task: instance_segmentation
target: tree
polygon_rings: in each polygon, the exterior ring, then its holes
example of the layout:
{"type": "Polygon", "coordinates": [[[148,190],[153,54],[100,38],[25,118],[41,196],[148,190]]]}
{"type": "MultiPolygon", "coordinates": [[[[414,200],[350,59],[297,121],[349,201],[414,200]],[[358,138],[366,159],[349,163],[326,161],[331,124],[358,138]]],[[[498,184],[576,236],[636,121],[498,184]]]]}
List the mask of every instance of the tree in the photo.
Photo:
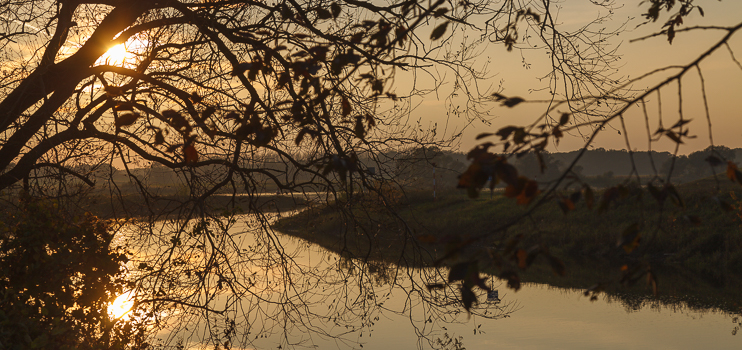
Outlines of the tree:
{"type": "MultiPolygon", "coordinates": [[[[111,196],[124,204],[129,195],[139,195],[151,213],[161,198],[138,169],[155,163],[175,170],[187,186],[187,198],[175,198],[181,205],[167,213],[179,217],[175,222],[154,221],[164,213],[155,213],[127,238],[126,245],[136,253],[127,265],[147,327],[164,327],[166,318],[194,314],[196,324],[226,325],[223,333],[207,333],[203,342],[227,346],[239,338],[234,322],[246,322],[250,315],[270,309],[271,319],[284,321],[308,314],[305,301],[297,300],[310,290],[294,293],[300,284],[291,282],[300,269],[291,256],[283,252],[280,241],[267,225],[270,221],[258,198],[267,182],[284,191],[315,190],[342,202],[341,191],[352,195],[358,182],[371,188],[369,166],[358,161],[362,158],[378,161],[377,154],[389,147],[442,144],[433,137],[406,126],[406,117],[414,97],[434,92],[443,81],[438,74],[444,69],[452,75],[459,95],[472,103],[483,96],[474,85],[484,75],[472,64],[475,53],[456,31],[481,25],[473,16],[491,17],[484,25],[497,42],[514,41],[518,24],[538,19],[521,4],[492,10],[487,2],[404,1],[381,4],[358,1],[175,1],[94,1],[60,0],[7,2],[0,5],[0,47],[3,53],[0,111],[0,190],[31,197],[53,197],[62,205],[79,190],[67,186],[71,177],[93,184],[79,164],[105,164],[123,169],[135,191],[109,178],[111,196]],[[234,211],[238,191],[248,197],[247,209],[259,224],[252,253],[228,232],[237,222],[213,217],[206,200],[218,192],[232,192],[231,203],[220,209],[234,211]],[[261,274],[278,273],[295,289],[251,291],[255,278],[246,274],[248,264],[262,262],[261,274]],[[235,302],[226,303],[228,311],[215,309],[225,293],[253,303],[237,320],[235,302]],[[400,93],[394,89],[394,80],[410,80],[422,73],[432,77],[431,87],[413,84],[400,93]],[[507,26],[506,37],[499,37],[500,26],[507,26]],[[164,312],[174,307],[183,312],[164,312]],[[513,22],[507,14],[518,14],[513,22]]],[[[124,208],[112,214],[120,218],[130,216],[124,208]]]]}
{"type": "MultiPolygon", "coordinates": [[[[478,86],[488,74],[476,60],[479,46],[488,43],[503,44],[506,50],[517,50],[520,44],[547,49],[552,69],[546,78],[553,98],[548,114],[528,128],[501,129],[505,152],[521,152],[563,131],[595,124],[592,118],[611,106],[623,105],[622,80],[606,74],[619,57],[605,39],[621,33],[622,23],[613,30],[600,30],[603,16],[576,30],[562,31],[550,1],[417,2],[412,0],[379,4],[362,1],[165,1],[96,1],[62,0],[56,1],[20,1],[0,4],[0,46],[3,50],[0,113],[0,189],[12,190],[20,182],[26,195],[63,197],[69,177],[86,178],[74,170],[77,163],[106,164],[122,168],[150,209],[160,197],[136,170],[154,163],[173,169],[187,186],[187,198],[170,199],[182,205],[167,212],[181,219],[174,221],[145,221],[126,243],[137,254],[130,264],[141,307],[153,324],[164,327],[171,307],[209,326],[203,341],[227,347],[246,333],[248,316],[265,312],[285,328],[299,317],[315,316],[302,298],[313,290],[293,280],[304,271],[282,248],[281,239],[269,229],[270,217],[258,198],[268,183],[281,190],[322,192],[337,203],[336,209],[351,221],[356,214],[349,205],[358,185],[378,190],[371,180],[388,180],[381,174],[368,172],[389,148],[443,146],[448,142],[406,123],[416,97],[437,92],[445,82],[454,85],[446,100],[453,114],[471,119],[485,118],[487,105],[495,100],[511,108],[524,100],[478,86]],[[246,195],[248,211],[258,223],[250,245],[228,233],[238,223],[232,218],[215,218],[207,200],[220,191],[234,194],[222,210],[234,212],[237,193],[246,195]],[[257,292],[251,289],[257,282],[284,284],[257,292]],[[565,104],[569,110],[552,121],[550,113],[565,104]],[[464,33],[477,33],[479,38],[472,44],[464,33]],[[543,134],[532,134],[544,120],[543,134]]],[[[468,310],[474,311],[473,285],[484,286],[473,264],[459,265],[450,280],[464,279],[464,287],[456,289],[468,310]]],[[[514,187],[522,202],[531,202],[535,183],[516,177],[509,166],[503,174],[491,173],[514,187]]],[[[476,162],[506,163],[498,156],[487,154],[488,145],[473,153],[476,162]]],[[[679,19],[695,7],[683,0],[681,13],[669,22],[668,38],[673,39],[679,19]]],[[[652,1],[647,18],[657,20],[660,9],[670,8],[674,1],[652,1]]],[[[476,191],[484,185],[479,172],[467,172],[471,182],[462,184],[476,191]]],[[[368,275],[355,276],[363,297],[373,298],[373,291],[364,288],[368,275]]],[[[129,193],[113,181],[110,189],[121,202],[129,193]]],[[[411,232],[404,232],[404,243],[416,244],[411,232]]],[[[662,135],[684,137],[679,131],[663,130],[662,135]]],[[[349,262],[367,270],[371,261],[349,262]]],[[[614,4],[595,4],[610,9],[614,4]]],[[[618,113],[603,122],[618,119],[618,113]]]]}

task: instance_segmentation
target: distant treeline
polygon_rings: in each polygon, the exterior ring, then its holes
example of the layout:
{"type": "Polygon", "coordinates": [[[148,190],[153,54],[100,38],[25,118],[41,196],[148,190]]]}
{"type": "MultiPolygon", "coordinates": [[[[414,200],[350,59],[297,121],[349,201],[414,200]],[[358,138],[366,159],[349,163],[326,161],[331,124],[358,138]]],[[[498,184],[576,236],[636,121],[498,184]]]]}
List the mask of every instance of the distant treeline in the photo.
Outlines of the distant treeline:
{"type": "MultiPolygon", "coordinates": [[[[601,148],[586,150],[571,171],[584,181],[596,187],[605,187],[624,181],[630,175],[637,175],[644,178],[650,178],[656,175],[666,181],[668,172],[672,169],[671,181],[677,184],[689,182],[708,177],[725,171],[726,165],[712,167],[707,160],[712,155],[724,161],[734,161],[742,159],[742,148],[731,149],[724,146],[717,146],[688,154],[675,157],[669,152],[643,151],[629,153],[625,150],[608,150],[601,148]]],[[[433,179],[432,171],[435,166],[438,188],[455,187],[457,176],[465,170],[469,163],[465,153],[442,150],[435,148],[421,148],[406,153],[407,157],[397,157],[397,166],[405,170],[398,172],[397,180],[402,184],[414,187],[430,187],[433,179]]],[[[526,153],[521,156],[513,156],[508,161],[518,169],[519,173],[540,182],[548,182],[557,179],[564,171],[579,155],[580,151],[554,153],[544,152],[540,154],[541,162],[534,153],[526,153]]]]}
{"type": "MultiPolygon", "coordinates": [[[[583,181],[595,187],[607,187],[623,181],[633,172],[647,179],[656,174],[665,180],[668,172],[672,168],[671,182],[678,184],[693,181],[724,172],[726,165],[718,166],[714,169],[706,159],[711,155],[726,161],[742,160],[742,148],[731,149],[723,145],[675,157],[669,152],[629,152],[625,150],[607,150],[602,148],[586,150],[571,172],[583,181]]],[[[470,163],[466,158],[466,153],[440,149],[436,147],[419,147],[403,150],[388,151],[381,154],[358,156],[358,171],[364,172],[364,178],[371,183],[393,179],[401,188],[446,191],[455,190],[458,176],[466,170],[470,163]]],[[[215,166],[195,174],[186,169],[174,170],[158,164],[143,168],[131,168],[127,171],[105,164],[94,166],[82,164],[72,169],[96,184],[96,189],[109,191],[112,185],[119,191],[136,192],[141,184],[161,195],[187,194],[189,179],[194,176],[202,180],[206,178],[216,179],[224,175],[225,169],[215,166]]],[[[509,162],[515,166],[521,174],[541,182],[549,182],[557,179],[578,155],[580,151],[554,153],[544,152],[540,153],[541,163],[535,153],[526,153],[520,156],[511,156],[509,162]]],[[[311,184],[315,175],[297,170],[279,159],[265,159],[248,167],[262,170],[253,175],[254,182],[247,186],[238,179],[235,184],[236,191],[265,192],[275,192],[279,190],[268,175],[294,181],[298,186],[292,190],[299,190],[302,184],[311,184]]],[[[353,179],[360,180],[360,175],[356,172],[353,179]]],[[[85,186],[79,179],[79,186],[85,186]]]]}

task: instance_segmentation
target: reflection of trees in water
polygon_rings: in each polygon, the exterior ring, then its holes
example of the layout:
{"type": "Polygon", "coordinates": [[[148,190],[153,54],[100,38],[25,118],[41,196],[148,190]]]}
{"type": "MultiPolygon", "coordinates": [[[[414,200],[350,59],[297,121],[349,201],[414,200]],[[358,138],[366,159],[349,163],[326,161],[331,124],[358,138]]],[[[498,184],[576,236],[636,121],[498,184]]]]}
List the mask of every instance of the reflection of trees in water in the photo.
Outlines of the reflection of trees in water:
{"type": "MultiPolygon", "coordinates": [[[[227,219],[207,219],[188,224],[178,221],[161,222],[137,228],[147,233],[129,235],[126,242],[136,254],[131,263],[131,276],[139,289],[138,294],[152,296],[138,304],[152,313],[151,326],[158,331],[156,344],[180,343],[186,346],[232,346],[264,348],[277,346],[292,347],[335,344],[342,349],[365,341],[378,321],[385,318],[406,319],[420,340],[432,344],[442,337],[441,327],[452,322],[466,322],[469,317],[461,307],[455,286],[431,292],[424,286],[429,283],[443,280],[445,273],[437,269],[417,268],[400,264],[342,257],[302,240],[282,236],[261,225],[266,218],[243,216],[227,219]]],[[[500,318],[512,311],[511,305],[483,304],[472,309],[473,314],[487,318],[500,318]]]]}

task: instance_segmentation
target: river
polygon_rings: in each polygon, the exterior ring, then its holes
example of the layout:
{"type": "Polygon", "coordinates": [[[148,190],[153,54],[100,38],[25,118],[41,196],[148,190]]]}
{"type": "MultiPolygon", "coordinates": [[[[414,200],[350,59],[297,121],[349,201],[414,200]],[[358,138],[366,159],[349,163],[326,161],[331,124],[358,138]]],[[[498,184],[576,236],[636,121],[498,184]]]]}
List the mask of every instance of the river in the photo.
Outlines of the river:
{"type": "MultiPolygon", "coordinates": [[[[505,288],[505,284],[491,277],[486,282],[499,292],[499,300],[488,301],[485,291],[478,292],[479,303],[470,316],[456,300],[458,293],[456,287],[441,291],[429,291],[425,285],[445,280],[446,272],[347,259],[314,244],[283,234],[269,235],[253,230],[248,216],[238,219],[225,238],[244,252],[224,255],[241,259],[232,275],[234,284],[247,287],[217,292],[187,292],[189,302],[209,300],[210,305],[221,312],[213,319],[204,312],[180,309],[171,312],[160,309],[162,319],[158,336],[163,343],[181,342],[188,349],[214,348],[214,344],[204,341],[215,333],[228,332],[232,349],[416,349],[701,349],[742,349],[742,337],[732,334],[734,329],[733,314],[715,307],[690,307],[682,302],[668,303],[645,301],[630,305],[616,297],[602,294],[592,302],[579,289],[559,288],[540,283],[526,283],[518,292],[505,288]],[[231,328],[221,323],[234,321],[231,328]]],[[[147,249],[140,250],[141,258],[164,250],[152,248],[151,238],[147,249]]]]}

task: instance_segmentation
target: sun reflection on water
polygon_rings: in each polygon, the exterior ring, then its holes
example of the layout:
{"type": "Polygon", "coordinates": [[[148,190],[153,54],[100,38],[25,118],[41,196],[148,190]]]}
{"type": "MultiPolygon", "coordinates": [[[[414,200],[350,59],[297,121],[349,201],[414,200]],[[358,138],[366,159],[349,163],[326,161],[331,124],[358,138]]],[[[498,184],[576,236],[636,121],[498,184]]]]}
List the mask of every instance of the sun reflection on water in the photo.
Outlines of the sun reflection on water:
{"type": "Polygon", "coordinates": [[[114,301],[108,308],[108,312],[113,318],[118,319],[124,318],[132,311],[134,304],[133,292],[129,291],[118,296],[114,301]]]}

